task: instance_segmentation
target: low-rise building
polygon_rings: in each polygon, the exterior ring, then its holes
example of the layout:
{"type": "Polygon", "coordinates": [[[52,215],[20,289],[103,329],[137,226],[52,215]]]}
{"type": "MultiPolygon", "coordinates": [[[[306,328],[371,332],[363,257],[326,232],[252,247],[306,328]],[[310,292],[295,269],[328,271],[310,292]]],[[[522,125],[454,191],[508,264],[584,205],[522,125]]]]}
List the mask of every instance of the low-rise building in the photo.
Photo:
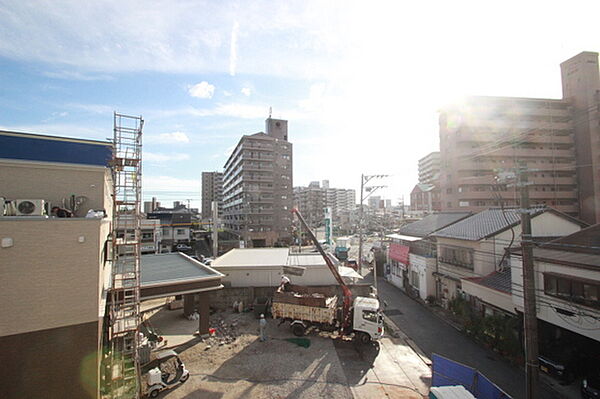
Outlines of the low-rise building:
{"type": "Polygon", "coordinates": [[[388,248],[388,261],[389,269],[386,274],[388,281],[399,288],[417,296],[424,300],[430,296],[435,296],[435,279],[432,274],[436,271],[436,243],[431,234],[471,215],[471,212],[444,212],[430,215],[419,221],[408,224],[399,230],[399,234],[391,234],[386,236],[390,242],[388,248]]]}
{"type": "MultiPolygon", "coordinates": [[[[445,307],[463,288],[462,279],[482,277],[487,276],[508,266],[508,260],[505,249],[518,245],[521,238],[520,214],[518,209],[511,208],[507,209],[493,208],[476,214],[438,231],[432,235],[437,239],[437,259],[438,268],[435,274],[437,281],[436,295],[445,307]]],[[[531,215],[532,235],[541,239],[555,238],[571,234],[586,226],[586,224],[552,208],[541,207],[535,209],[531,215]]],[[[481,287],[491,295],[496,293],[481,287]]],[[[488,302],[485,295],[481,300],[488,302]]]]}
{"type": "MultiPolygon", "coordinates": [[[[583,354],[599,356],[600,350],[600,330],[597,325],[600,312],[600,223],[533,248],[533,260],[536,291],[537,312],[540,349],[541,354],[556,344],[566,345],[583,354]]],[[[519,313],[523,313],[523,275],[522,252],[518,250],[511,254],[512,290],[512,305],[519,313]]]]}
{"type": "MultiPolygon", "coordinates": [[[[211,267],[225,275],[222,280],[225,287],[276,287],[280,284],[282,275],[288,276],[293,284],[300,285],[314,286],[333,285],[337,284],[335,278],[329,269],[321,255],[317,253],[291,253],[288,248],[248,248],[244,249],[233,249],[212,262],[211,267]]],[[[360,277],[349,268],[338,266],[338,272],[349,279],[360,277]]]]}

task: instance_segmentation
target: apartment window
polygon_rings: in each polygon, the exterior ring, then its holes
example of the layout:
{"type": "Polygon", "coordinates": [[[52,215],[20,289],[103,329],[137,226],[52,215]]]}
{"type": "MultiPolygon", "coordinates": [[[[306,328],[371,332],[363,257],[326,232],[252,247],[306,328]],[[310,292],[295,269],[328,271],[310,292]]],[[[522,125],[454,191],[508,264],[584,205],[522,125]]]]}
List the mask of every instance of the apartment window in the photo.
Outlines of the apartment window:
{"type": "Polygon", "coordinates": [[[447,188],[446,193],[448,194],[452,194],[452,188],[447,188]]]}
{"type": "Polygon", "coordinates": [[[566,276],[544,273],[544,294],[566,300],[570,302],[583,304],[591,307],[600,308],[600,304],[598,296],[600,289],[600,282],[581,279],[576,279],[566,276]]]}
{"type": "Polygon", "coordinates": [[[447,202],[447,206],[448,208],[452,207],[452,202],[447,202]]]}
{"type": "Polygon", "coordinates": [[[168,235],[170,233],[170,229],[168,228],[163,228],[162,231],[163,235],[168,235]]]}
{"type": "Polygon", "coordinates": [[[185,235],[185,229],[176,229],[176,234],[179,235],[185,235]]]}
{"type": "Polygon", "coordinates": [[[457,247],[442,247],[441,250],[440,259],[442,262],[465,268],[472,270],[474,269],[473,260],[473,251],[469,249],[457,247]]]}

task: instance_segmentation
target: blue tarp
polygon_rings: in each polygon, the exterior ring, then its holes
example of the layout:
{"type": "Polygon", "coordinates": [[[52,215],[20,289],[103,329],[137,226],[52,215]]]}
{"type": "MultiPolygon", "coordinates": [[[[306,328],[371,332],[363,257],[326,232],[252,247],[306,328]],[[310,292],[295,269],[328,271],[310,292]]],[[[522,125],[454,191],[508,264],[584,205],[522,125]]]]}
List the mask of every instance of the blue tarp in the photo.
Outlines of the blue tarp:
{"type": "Polygon", "coordinates": [[[432,354],[432,386],[436,387],[454,385],[462,385],[478,399],[511,399],[511,397],[499,388],[485,376],[474,369],[436,354],[432,354]]]}

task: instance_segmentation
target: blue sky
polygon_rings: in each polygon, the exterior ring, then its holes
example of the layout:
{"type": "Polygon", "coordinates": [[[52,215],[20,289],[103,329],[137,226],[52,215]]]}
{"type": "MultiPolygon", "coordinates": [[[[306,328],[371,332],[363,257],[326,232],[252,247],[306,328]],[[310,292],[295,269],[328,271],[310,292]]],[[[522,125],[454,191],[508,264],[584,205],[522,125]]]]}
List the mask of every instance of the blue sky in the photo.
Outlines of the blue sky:
{"type": "Polygon", "coordinates": [[[312,180],[329,179],[333,187],[358,188],[361,173],[389,174],[383,195],[395,201],[410,192],[417,179],[417,160],[437,148],[437,109],[463,95],[501,95],[560,98],[560,62],[582,51],[600,51],[600,38],[595,17],[600,9],[597,1],[552,2],[504,2],[491,5],[487,2],[461,1],[406,5],[400,2],[230,1],[56,1],[48,2],[0,0],[0,128],[82,138],[103,139],[112,136],[112,111],[144,116],[144,196],[155,195],[165,202],[190,199],[199,206],[201,171],[221,170],[229,152],[242,135],[261,131],[271,106],[275,117],[289,120],[289,136],[294,145],[294,185],[306,185],[312,180]]]}

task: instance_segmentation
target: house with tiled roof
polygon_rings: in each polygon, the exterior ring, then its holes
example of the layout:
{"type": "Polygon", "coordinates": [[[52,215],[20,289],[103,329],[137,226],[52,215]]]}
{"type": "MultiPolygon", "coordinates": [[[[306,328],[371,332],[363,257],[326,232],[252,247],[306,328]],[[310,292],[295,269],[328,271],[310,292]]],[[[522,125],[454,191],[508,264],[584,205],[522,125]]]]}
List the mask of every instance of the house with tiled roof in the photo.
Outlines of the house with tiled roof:
{"type": "Polygon", "coordinates": [[[471,215],[471,212],[442,212],[429,215],[419,221],[408,224],[402,227],[397,234],[386,235],[390,243],[388,247],[388,263],[389,267],[386,274],[388,281],[397,287],[424,300],[429,296],[435,296],[435,281],[433,275],[436,269],[436,248],[435,239],[431,237],[431,234],[471,215]]]}
{"type": "MultiPolygon", "coordinates": [[[[516,208],[492,208],[476,214],[451,225],[432,234],[436,239],[437,250],[436,291],[437,298],[444,306],[461,291],[495,307],[513,313],[512,306],[507,299],[506,287],[490,287],[488,282],[501,279],[506,277],[493,274],[497,271],[501,273],[509,266],[506,248],[518,246],[521,240],[520,213],[516,208]]],[[[540,207],[531,210],[532,235],[541,240],[565,236],[577,232],[587,224],[552,208],[540,207]]]]}
{"type": "MultiPolygon", "coordinates": [[[[600,223],[564,237],[533,247],[533,259],[536,293],[538,328],[540,339],[540,351],[556,343],[556,337],[561,337],[573,350],[588,353],[594,352],[596,356],[600,356],[600,223]]],[[[512,306],[519,312],[523,312],[523,296],[521,295],[523,282],[522,252],[518,249],[511,252],[512,306]]]]}

